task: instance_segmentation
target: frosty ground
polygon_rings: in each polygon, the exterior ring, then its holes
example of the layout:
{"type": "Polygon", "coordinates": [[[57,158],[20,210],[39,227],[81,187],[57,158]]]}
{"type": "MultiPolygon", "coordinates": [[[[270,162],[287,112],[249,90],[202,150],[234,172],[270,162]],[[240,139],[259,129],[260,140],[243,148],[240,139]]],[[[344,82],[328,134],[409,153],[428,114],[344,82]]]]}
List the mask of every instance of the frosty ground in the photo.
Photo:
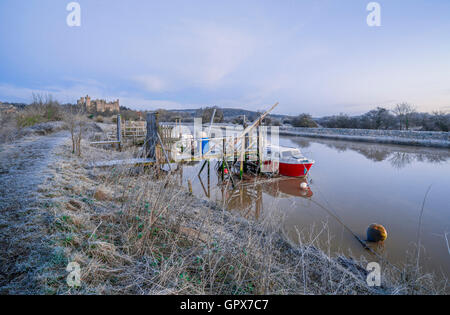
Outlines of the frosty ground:
{"type": "Polygon", "coordinates": [[[0,207],[1,211],[0,272],[0,293],[5,294],[389,294],[440,293],[442,289],[430,275],[422,275],[405,267],[400,274],[385,265],[382,287],[368,287],[366,279],[365,261],[326,254],[315,241],[314,235],[306,236],[299,246],[291,244],[283,235],[282,215],[275,214],[262,222],[252,222],[231,214],[217,205],[194,197],[178,185],[174,174],[161,173],[155,168],[124,168],[92,169],[87,166],[94,161],[132,157],[132,151],[117,152],[109,148],[94,148],[84,141],[82,158],[71,154],[70,137],[65,131],[45,136],[31,136],[0,146],[0,207]],[[77,262],[81,267],[81,286],[76,288],[68,287],[66,267],[69,262],[77,262]]]}

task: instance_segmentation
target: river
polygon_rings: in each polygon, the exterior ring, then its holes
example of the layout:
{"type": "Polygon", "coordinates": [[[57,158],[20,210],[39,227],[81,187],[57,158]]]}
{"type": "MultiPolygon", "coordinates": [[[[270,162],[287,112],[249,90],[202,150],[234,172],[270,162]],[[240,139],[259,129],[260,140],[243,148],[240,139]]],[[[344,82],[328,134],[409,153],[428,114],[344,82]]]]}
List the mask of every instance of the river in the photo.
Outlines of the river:
{"type": "Polygon", "coordinates": [[[304,155],[316,161],[307,178],[311,190],[306,192],[299,189],[301,179],[283,178],[259,183],[249,182],[227,191],[214,171],[211,171],[209,190],[206,170],[202,174],[202,181],[196,176],[202,164],[184,166],[184,181],[191,179],[193,183],[193,191],[197,196],[224,204],[231,211],[236,211],[247,218],[261,220],[275,211],[284,217],[283,229],[292,241],[299,242],[298,234],[302,234],[302,243],[314,237],[321,244],[321,248],[334,254],[340,253],[357,258],[365,256],[368,261],[377,261],[342,224],[363,240],[369,223],[379,223],[386,227],[389,236],[384,244],[371,247],[394,265],[402,266],[413,253],[419,236],[422,250],[420,264],[425,271],[437,273],[438,278],[450,276],[450,254],[445,234],[450,240],[450,150],[357,142],[294,137],[280,137],[280,144],[300,148],[304,155]],[[425,202],[421,223],[419,224],[422,205],[426,192],[431,184],[431,188],[425,202]]]}

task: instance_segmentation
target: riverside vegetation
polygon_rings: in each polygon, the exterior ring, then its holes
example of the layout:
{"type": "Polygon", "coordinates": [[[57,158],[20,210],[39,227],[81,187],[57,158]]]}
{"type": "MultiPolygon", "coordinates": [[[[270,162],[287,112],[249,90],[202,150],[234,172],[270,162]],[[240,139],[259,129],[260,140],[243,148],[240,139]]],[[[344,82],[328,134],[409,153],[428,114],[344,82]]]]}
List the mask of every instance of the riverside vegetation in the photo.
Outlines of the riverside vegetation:
{"type": "MultiPolygon", "coordinates": [[[[259,222],[249,221],[232,214],[217,205],[196,198],[178,186],[176,174],[161,174],[154,169],[132,168],[90,169],[83,166],[101,156],[106,156],[112,151],[85,146],[83,158],[72,155],[69,142],[56,152],[61,158],[51,166],[54,174],[50,180],[40,186],[39,191],[45,196],[46,212],[53,215],[49,228],[54,246],[54,263],[48,266],[42,276],[42,283],[47,293],[69,294],[77,293],[114,294],[416,294],[442,293],[446,286],[439,283],[430,274],[422,275],[412,260],[399,271],[388,264],[382,264],[382,287],[369,287],[366,281],[367,273],[365,269],[367,261],[331,255],[327,249],[327,244],[318,244],[315,233],[299,236],[300,246],[291,243],[283,236],[282,212],[277,212],[259,222]],[[68,288],[64,266],[73,261],[80,264],[82,285],[78,288],[68,288]]],[[[114,158],[128,156],[130,152],[114,153],[114,158]]],[[[324,223],[323,232],[327,229],[324,223]]]]}
{"type": "MultiPolygon", "coordinates": [[[[2,292],[60,294],[437,294],[446,292],[447,285],[438,281],[430,274],[422,274],[413,257],[398,269],[382,263],[382,287],[370,287],[366,281],[366,260],[330,254],[328,244],[319,244],[317,234],[327,232],[326,222],[318,231],[298,235],[300,245],[293,244],[284,236],[282,208],[260,221],[249,221],[225,210],[220,206],[197,198],[178,185],[176,173],[168,174],[160,171],[156,168],[118,167],[112,169],[88,168],[89,163],[101,159],[121,159],[136,155],[132,149],[119,153],[107,148],[93,148],[86,142],[86,133],[79,143],[81,149],[74,154],[69,133],[66,140],[52,152],[52,162],[48,166],[46,179],[37,188],[37,199],[33,212],[34,224],[21,222],[21,229],[31,229],[45,235],[18,240],[19,235],[9,234],[10,249],[7,254],[13,257],[27,253],[26,249],[45,243],[45,251],[28,259],[25,268],[16,268],[16,278],[32,277],[34,286],[21,292],[20,282],[8,284],[2,292]],[[77,262],[81,267],[81,287],[68,287],[66,266],[70,262],[77,262]]],[[[9,218],[2,213],[2,224],[11,226],[18,221],[8,222],[9,218]]],[[[28,220],[26,215],[21,220],[28,220]]]]}

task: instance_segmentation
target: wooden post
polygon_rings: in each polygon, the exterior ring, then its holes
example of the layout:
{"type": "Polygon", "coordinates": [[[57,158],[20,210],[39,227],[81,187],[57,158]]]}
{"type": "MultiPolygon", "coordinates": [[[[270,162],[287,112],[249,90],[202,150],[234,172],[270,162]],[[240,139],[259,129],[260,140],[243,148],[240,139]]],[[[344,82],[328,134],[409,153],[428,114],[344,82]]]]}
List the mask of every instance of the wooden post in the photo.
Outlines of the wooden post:
{"type": "Polygon", "coordinates": [[[147,125],[146,146],[146,147],[147,158],[154,159],[156,162],[156,146],[158,139],[157,117],[155,112],[149,112],[146,117],[147,125]]]}
{"type": "Polygon", "coordinates": [[[238,138],[234,137],[233,140],[232,145],[233,143],[233,166],[238,160],[238,149],[237,151],[238,138]]]}
{"type": "Polygon", "coordinates": [[[118,146],[118,150],[121,151],[122,137],[121,115],[119,113],[117,116],[117,136],[118,146]]]}
{"type": "MultiPolygon", "coordinates": [[[[245,136],[244,147],[244,162],[243,171],[246,172],[247,172],[247,170],[248,162],[249,158],[247,150],[249,147],[249,134],[248,132],[245,136]]],[[[248,128],[247,127],[247,125],[245,121],[244,122],[244,129],[248,128]]]]}
{"type": "Polygon", "coordinates": [[[191,180],[188,180],[188,189],[190,194],[192,194],[193,193],[191,180]]]}
{"type": "Polygon", "coordinates": [[[222,181],[224,181],[224,173],[225,167],[226,151],[226,139],[224,136],[223,141],[223,150],[222,148],[223,152],[222,151],[223,159],[222,164],[221,175],[222,181]]]}
{"type": "Polygon", "coordinates": [[[258,163],[257,168],[257,174],[259,174],[261,170],[261,156],[260,151],[261,147],[260,132],[260,128],[258,125],[257,130],[257,159],[258,163]]]}
{"type": "Polygon", "coordinates": [[[209,180],[210,174],[210,160],[207,160],[207,164],[208,168],[207,170],[208,178],[209,180]]]}
{"type": "Polygon", "coordinates": [[[244,152],[245,142],[243,138],[241,141],[241,145],[240,162],[240,178],[242,181],[243,177],[243,173],[244,161],[244,152]]]}
{"type": "MultiPolygon", "coordinates": [[[[243,177],[243,174],[245,170],[244,168],[246,163],[245,150],[246,150],[247,138],[247,133],[243,136],[245,137],[241,137],[241,143],[240,162],[240,178],[242,181],[243,177]]],[[[243,117],[243,128],[245,131],[247,127],[245,121],[245,114],[243,117]]]]}
{"type": "Polygon", "coordinates": [[[207,182],[208,188],[208,198],[211,198],[210,182],[210,160],[208,160],[208,178],[207,182]]]}
{"type": "Polygon", "coordinates": [[[163,142],[158,132],[157,131],[157,136],[162,149],[167,163],[170,171],[171,173],[172,169],[171,167],[169,158],[164,146],[163,142]]]}
{"type": "Polygon", "coordinates": [[[198,174],[198,176],[200,176],[203,170],[207,164],[207,161],[205,161],[202,166],[198,174]]]}

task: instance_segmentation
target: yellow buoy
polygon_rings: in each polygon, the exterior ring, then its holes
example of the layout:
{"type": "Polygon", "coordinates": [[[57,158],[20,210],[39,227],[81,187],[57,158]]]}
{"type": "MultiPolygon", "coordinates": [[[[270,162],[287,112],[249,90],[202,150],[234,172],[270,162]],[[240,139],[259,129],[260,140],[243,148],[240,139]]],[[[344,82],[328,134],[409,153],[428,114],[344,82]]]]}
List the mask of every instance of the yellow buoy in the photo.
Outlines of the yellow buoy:
{"type": "Polygon", "coordinates": [[[387,238],[387,232],[385,228],[382,225],[378,224],[371,224],[367,229],[367,240],[371,242],[382,242],[386,240],[387,238]]]}

